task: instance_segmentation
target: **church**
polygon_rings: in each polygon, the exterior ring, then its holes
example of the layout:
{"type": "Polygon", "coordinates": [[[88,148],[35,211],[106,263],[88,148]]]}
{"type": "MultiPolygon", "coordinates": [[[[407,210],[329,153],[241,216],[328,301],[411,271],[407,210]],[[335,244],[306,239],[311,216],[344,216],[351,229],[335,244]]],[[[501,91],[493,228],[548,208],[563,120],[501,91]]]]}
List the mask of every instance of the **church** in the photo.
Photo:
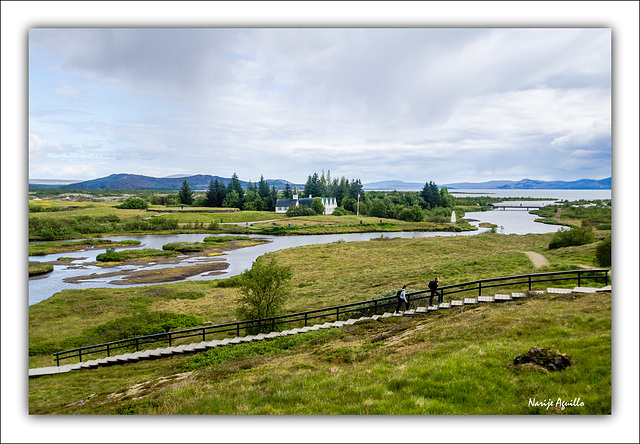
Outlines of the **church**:
{"type": "MultiPolygon", "coordinates": [[[[289,207],[303,205],[311,208],[312,203],[314,198],[311,196],[307,198],[299,198],[297,188],[295,189],[292,199],[277,199],[275,209],[276,214],[282,214],[287,212],[289,207]]],[[[337,202],[335,197],[320,197],[325,209],[323,214],[332,214],[337,207],[337,202]]]]}

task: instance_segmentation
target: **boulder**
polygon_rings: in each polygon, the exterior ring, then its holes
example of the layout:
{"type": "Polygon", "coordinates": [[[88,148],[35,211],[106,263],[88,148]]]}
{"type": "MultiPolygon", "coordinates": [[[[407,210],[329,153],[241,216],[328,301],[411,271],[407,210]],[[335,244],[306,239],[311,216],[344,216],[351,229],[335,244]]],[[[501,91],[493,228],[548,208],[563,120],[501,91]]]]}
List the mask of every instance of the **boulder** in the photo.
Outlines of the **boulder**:
{"type": "Polygon", "coordinates": [[[528,352],[523,355],[516,357],[513,362],[514,365],[532,363],[543,367],[550,371],[557,371],[562,370],[570,365],[570,360],[567,355],[561,353],[556,350],[551,350],[540,348],[533,346],[528,352]]]}

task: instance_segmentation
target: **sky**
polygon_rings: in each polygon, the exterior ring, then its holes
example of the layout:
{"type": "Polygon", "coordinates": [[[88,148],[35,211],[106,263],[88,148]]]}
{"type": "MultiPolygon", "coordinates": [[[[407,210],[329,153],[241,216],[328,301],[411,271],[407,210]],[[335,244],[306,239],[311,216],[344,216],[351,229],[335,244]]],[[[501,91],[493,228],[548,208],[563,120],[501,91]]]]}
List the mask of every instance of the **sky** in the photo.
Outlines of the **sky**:
{"type": "Polygon", "coordinates": [[[420,27],[398,28],[260,28],[61,28],[31,27],[28,33],[28,166],[30,179],[89,180],[121,172],[160,177],[182,174],[207,174],[256,181],[261,177],[304,183],[310,174],[330,172],[331,177],[358,178],[364,183],[386,180],[440,184],[469,181],[537,179],[554,180],[602,179],[612,176],[612,36],[610,28],[438,28],[420,27]]]}

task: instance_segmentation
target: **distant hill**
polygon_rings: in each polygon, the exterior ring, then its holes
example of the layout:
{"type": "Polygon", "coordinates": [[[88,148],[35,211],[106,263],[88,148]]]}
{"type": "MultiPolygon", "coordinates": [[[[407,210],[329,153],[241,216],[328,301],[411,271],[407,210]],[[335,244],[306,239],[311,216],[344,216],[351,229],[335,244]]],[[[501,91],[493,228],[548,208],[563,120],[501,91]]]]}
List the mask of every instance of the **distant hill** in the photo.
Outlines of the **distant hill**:
{"type": "Polygon", "coordinates": [[[490,181],[479,183],[467,182],[453,183],[442,185],[450,189],[607,189],[611,190],[611,177],[599,180],[586,179],[582,179],[574,181],[543,181],[539,180],[525,179],[518,181],[510,181],[504,180],[490,181]]]}
{"type": "MultiPolygon", "coordinates": [[[[203,175],[196,175],[184,177],[174,177],[158,178],[147,176],[131,174],[113,174],[106,177],[63,185],[41,184],[29,183],[30,188],[51,188],[85,190],[107,190],[111,189],[124,190],[166,190],[170,191],[179,190],[184,180],[186,180],[194,191],[202,191],[207,189],[211,180],[217,179],[226,185],[230,182],[231,178],[224,178],[219,176],[203,175]]],[[[267,179],[270,189],[273,185],[279,190],[284,188],[288,182],[292,189],[297,185],[281,179],[267,179]]],[[[246,189],[249,182],[240,180],[240,184],[246,189]]]]}
{"type": "MultiPolygon", "coordinates": [[[[60,180],[29,180],[29,188],[47,188],[97,190],[117,189],[122,190],[179,190],[184,180],[188,181],[192,189],[198,191],[206,190],[211,180],[219,179],[227,186],[231,179],[218,176],[200,175],[158,178],[140,175],[128,174],[113,174],[106,177],[92,180],[73,183],[60,180]]],[[[611,177],[600,180],[584,179],[573,181],[548,181],[525,179],[519,181],[497,180],[478,183],[470,182],[462,182],[438,185],[450,189],[611,189],[611,177]]],[[[425,183],[405,182],[398,180],[387,180],[363,184],[363,189],[370,191],[421,191],[425,183]]],[[[296,186],[300,189],[304,189],[304,184],[297,184],[281,179],[266,179],[270,189],[273,185],[278,190],[283,190],[288,183],[293,190],[296,186]]],[[[241,185],[246,189],[249,182],[240,180],[241,185]]]]}
{"type": "Polygon", "coordinates": [[[366,192],[368,190],[375,191],[419,191],[423,189],[424,183],[409,182],[405,182],[397,180],[388,180],[386,181],[381,181],[363,184],[363,188],[366,192]]]}

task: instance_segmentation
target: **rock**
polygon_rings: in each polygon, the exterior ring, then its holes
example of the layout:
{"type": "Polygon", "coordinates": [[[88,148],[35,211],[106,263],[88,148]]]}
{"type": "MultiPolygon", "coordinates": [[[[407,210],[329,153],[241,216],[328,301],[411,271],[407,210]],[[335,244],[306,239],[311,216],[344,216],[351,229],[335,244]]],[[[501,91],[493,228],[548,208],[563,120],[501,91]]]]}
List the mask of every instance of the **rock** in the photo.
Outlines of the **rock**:
{"type": "Polygon", "coordinates": [[[513,362],[514,365],[532,363],[543,367],[550,371],[557,371],[562,370],[570,365],[570,360],[566,355],[561,353],[556,350],[549,350],[540,348],[533,346],[528,352],[523,355],[516,357],[513,362]]]}

